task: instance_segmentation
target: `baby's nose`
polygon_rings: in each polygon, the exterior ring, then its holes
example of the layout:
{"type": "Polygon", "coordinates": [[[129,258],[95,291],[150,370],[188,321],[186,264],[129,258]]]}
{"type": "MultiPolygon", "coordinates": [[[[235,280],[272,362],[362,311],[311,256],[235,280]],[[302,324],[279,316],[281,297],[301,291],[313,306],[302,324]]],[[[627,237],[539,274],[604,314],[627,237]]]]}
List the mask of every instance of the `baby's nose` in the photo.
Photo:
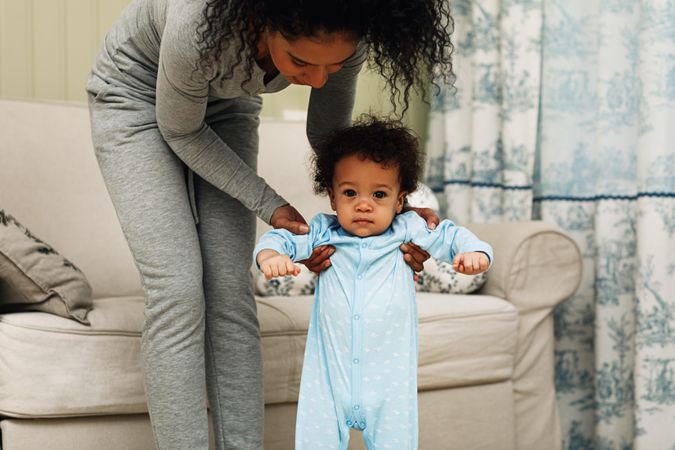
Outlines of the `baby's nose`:
{"type": "Polygon", "coordinates": [[[357,209],[360,210],[369,210],[371,209],[371,205],[369,201],[366,199],[361,199],[357,204],[357,209]]]}

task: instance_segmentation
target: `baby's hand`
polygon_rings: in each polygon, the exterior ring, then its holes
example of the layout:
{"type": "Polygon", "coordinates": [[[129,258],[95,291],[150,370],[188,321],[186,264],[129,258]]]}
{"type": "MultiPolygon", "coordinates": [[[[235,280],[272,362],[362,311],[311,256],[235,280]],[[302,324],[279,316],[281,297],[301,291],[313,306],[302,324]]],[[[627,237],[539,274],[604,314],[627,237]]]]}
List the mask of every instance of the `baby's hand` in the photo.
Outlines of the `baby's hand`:
{"type": "Polygon", "coordinates": [[[468,253],[457,254],[453,260],[453,267],[456,272],[468,275],[478,274],[487,270],[489,263],[487,256],[481,252],[466,252],[468,253]]]}
{"type": "Polygon", "coordinates": [[[297,276],[300,272],[300,268],[294,264],[288,255],[278,254],[267,258],[260,262],[260,269],[268,280],[275,277],[289,275],[297,276]]]}

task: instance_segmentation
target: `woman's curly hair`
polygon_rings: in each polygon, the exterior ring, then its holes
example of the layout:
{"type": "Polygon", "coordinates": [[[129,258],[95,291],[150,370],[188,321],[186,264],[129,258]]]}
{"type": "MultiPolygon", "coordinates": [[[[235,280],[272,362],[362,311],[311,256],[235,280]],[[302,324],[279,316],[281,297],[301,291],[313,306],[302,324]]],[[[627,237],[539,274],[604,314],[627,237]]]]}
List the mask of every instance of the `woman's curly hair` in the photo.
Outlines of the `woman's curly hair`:
{"type": "Polygon", "coordinates": [[[318,195],[326,195],[331,187],[335,169],[336,163],[347,156],[356,155],[364,160],[368,160],[381,164],[386,167],[398,167],[399,173],[400,190],[409,193],[415,192],[422,170],[423,159],[419,147],[419,141],[412,131],[402,125],[401,121],[390,119],[386,120],[370,115],[363,115],[352,126],[333,132],[315,146],[312,158],[314,192],[318,195]]]}
{"type": "MultiPolygon", "coordinates": [[[[250,49],[255,49],[266,27],[282,33],[287,39],[315,36],[320,33],[349,33],[366,42],[371,50],[370,66],[384,77],[389,87],[392,104],[396,112],[396,101],[401,99],[404,106],[401,115],[409,108],[410,89],[414,88],[425,97],[427,93],[426,85],[433,74],[439,74],[444,83],[454,84],[451,59],[453,48],[450,37],[454,27],[448,0],[206,0],[206,6],[198,31],[200,54],[197,70],[211,67],[233,45],[237,55],[235,65],[244,64],[250,79],[255,55],[250,49]]],[[[222,76],[226,79],[233,77],[234,66],[222,76]]]]}

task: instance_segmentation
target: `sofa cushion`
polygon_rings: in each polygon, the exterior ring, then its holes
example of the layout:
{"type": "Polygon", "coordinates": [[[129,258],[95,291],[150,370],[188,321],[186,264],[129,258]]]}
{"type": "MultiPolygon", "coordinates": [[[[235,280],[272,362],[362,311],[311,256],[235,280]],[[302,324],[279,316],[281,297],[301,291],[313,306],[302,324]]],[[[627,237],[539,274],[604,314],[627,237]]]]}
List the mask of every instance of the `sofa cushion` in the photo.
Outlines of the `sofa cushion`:
{"type": "Polygon", "coordinates": [[[92,290],[84,274],[71,262],[62,256],[49,245],[36,237],[24,225],[0,208],[0,311],[42,311],[77,320],[82,323],[88,324],[86,317],[92,303],[92,290]]]}
{"type": "MultiPolygon", "coordinates": [[[[419,358],[418,381],[419,390],[428,390],[497,382],[511,378],[514,362],[518,319],[517,310],[509,302],[495,297],[474,295],[450,295],[427,293],[417,293],[419,319],[419,358]]],[[[297,402],[306,335],[313,298],[309,296],[293,297],[267,297],[258,299],[258,315],[261,324],[265,375],[265,403],[297,402]]]]}
{"type": "Polygon", "coordinates": [[[143,299],[138,297],[96,299],[88,317],[92,325],[88,326],[53,315],[39,312],[12,313],[0,315],[0,415],[15,417],[46,417],[146,412],[140,360],[140,332],[143,321],[143,299]]]}
{"type": "MultiPolygon", "coordinates": [[[[39,312],[4,314],[0,319],[0,415],[15,417],[53,417],[140,413],[146,411],[140,356],[140,339],[143,322],[143,299],[138,297],[96,299],[89,315],[90,327],[57,316],[39,312]]],[[[512,374],[516,337],[517,313],[514,307],[504,300],[487,296],[452,296],[437,294],[418,294],[420,348],[419,389],[426,390],[491,383],[509,379],[512,374]]],[[[258,314],[261,325],[265,378],[265,403],[297,402],[301,368],[312,301],[312,296],[258,298],[258,314]]]]}

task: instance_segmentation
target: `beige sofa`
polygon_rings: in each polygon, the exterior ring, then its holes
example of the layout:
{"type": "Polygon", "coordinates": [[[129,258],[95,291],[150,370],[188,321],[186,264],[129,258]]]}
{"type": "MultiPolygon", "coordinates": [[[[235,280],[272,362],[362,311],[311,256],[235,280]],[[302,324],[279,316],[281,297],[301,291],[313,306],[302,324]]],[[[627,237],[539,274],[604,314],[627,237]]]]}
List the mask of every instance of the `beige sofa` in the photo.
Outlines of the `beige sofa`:
{"type": "MultiPolygon", "coordinates": [[[[153,448],[142,384],[140,358],[140,332],[143,320],[141,290],[137,273],[98,171],[90,142],[88,116],[85,106],[0,100],[0,205],[81,268],[93,286],[95,301],[89,327],[57,316],[36,312],[0,315],[0,424],[3,450],[108,450],[153,448]]],[[[553,308],[575,291],[580,278],[580,255],[573,241],[549,224],[537,222],[469,226],[494,247],[495,259],[487,284],[475,295],[418,294],[420,344],[419,385],[420,448],[424,450],[462,449],[481,450],[557,450],[561,446],[553,380],[553,308]]],[[[295,410],[311,297],[268,297],[257,299],[264,351],[266,415],[265,446],[266,450],[292,450],[295,410]]],[[[306,168],[307,147],[302,121],[262,120],[260,172],[308,217],[326,207],[326,200],[312,196],[306,168]]],[[[359,437],[355,435],[350,448],[363,448],[359,437]]]]}

